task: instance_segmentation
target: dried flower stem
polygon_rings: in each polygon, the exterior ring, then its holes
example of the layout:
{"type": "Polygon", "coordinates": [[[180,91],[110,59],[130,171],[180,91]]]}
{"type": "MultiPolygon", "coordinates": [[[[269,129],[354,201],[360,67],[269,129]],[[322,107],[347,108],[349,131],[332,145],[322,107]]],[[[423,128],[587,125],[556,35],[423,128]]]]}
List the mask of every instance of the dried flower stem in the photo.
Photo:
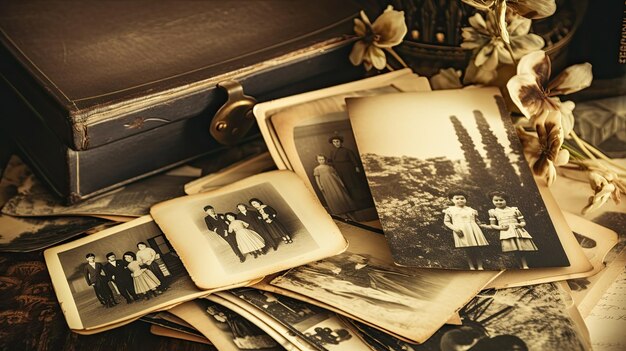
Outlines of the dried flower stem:
{"type": "Polygon", "coordinates": [[[570,135],[584,154],[590,159],[593,160],[597,160],[597,159],[594,154],[591,153],[584,144],[582,140],[577,135],[574,131],[570,131],[570,135]]]}
{"type": "Polygon", "coordinates": [[[386,51],[400,63],[404,68],[408,68],[408,66],[405,62],[393,49],[394,48],[388,47],[390,48],[385,48],[385,52],[386,51]]]}
{"type": "Polygon", "coordinates": [[[386,65],[387,70],[391,71],[389,72],[394,71],[393,67],[391,67],[387,62],[386,65]]]}
{"type": "Polygon", "coordinates": [[[504,39],[503,41],[508,51],[512,58],[514,67],[517,67],[518,63],[518,61],[516,60],[511,46],[510,43],[504,42],[504,39]]]}
{"type": "MultiPolygon", "coordinates": [[[[599,158],[605,161],[612,166],[619,169],[623,171],[626,171],[626,167],[624,167],[615,162],[604,154],[594,146],[585,141],[586,140],[580,139],[576,134],[576,138],[578,138],[587,149],[594,154],[599,158]]],[[[572,130],[572,134],[575,135],[575,134],[572,130]]]]}
{"type": "Polygon", "coordinates": [[[575,158],[583,160],[586,159],[585,155],[581,154],[578,150],[579,149],[574,148],[574,147],[564,143],[562,146],[565,149],[569,151],[571,156],[575,157],[575,158]]]}

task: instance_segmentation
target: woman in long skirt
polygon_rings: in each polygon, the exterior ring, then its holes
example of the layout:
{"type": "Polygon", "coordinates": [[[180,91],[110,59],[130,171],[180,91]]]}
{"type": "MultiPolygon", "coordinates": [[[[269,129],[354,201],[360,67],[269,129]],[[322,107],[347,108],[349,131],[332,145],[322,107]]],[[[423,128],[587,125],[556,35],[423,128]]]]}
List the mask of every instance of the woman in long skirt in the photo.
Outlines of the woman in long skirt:
{"type": "Polygon", "coordinates": [[[234,213],[230,212],[225,214],[225,219],[229,222],[228,233],[234,233],[238,247],[242,255],[251,253],[255,259],[260,255],[264,254],[265,243],[262,237],[256,232],[249,229],[249,224],[243,221],[238,219],[234,213]]]}
{"type": "Polygon", "coordinates": [[[150,299],[150,295],[155,296],[162,293],[158,289],[161,283],[157,277],[149,269],[140,267],[140,263],[136,259],[136,255],[132,252],[124,252],[123,258],[128,264],[127,266],[131,273],[133,280],[134,289],[137,294],[143,294],[146,300],[150,299]]]}

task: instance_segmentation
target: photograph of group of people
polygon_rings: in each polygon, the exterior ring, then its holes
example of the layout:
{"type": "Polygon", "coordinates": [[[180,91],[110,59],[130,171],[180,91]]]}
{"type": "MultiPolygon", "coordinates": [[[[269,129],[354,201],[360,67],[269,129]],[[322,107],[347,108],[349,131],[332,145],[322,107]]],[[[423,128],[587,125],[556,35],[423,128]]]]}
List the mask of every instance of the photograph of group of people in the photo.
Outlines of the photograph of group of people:
{"type": "Polygon", "coordinates": [[[218,213],[213,205],[206,205],[203,209],[206,214],[204,219],[208,230],[221,238],[228,243],[234,255],[238,257],[240,262],[245,262],[247,258],[251,257],[255,259],[266,254],[271,250],[276,251],[280,244],[287,245],[293,243],[292,237],[287,229],[280,221],[278,211],[257,198],[250,198],[247,203],[237,203],[232,212],[218,213]]]}
{"type": "Polygon", "coordinates": [[[105,254],[106,262],[96,262],[96,253],[88,252],[85,257],[87,262],[84,266],[83,273],[87,285],[93,287],[95,295],[102,306],[106,308],[114,307],[119,303],[115,296],[122,296],[127,304],[144,299],[148,300],[161,294],[169,288],[168,279],[170,273],[165,264],[157,253],[144,242],[138,242],[136,252],[130,251],[124,252],[119,260],[115,252],[109,252],[105,254]]]}
{"type": "Polygon", "coordinates": [[[84,243],[56,253],[65,278],[66,286],[61,286],[58,293],[68,300],[68,311],[74,310],[80,320],[75,322],[82,328],[90,328],[126,318],[131,315],[145,311],[174,299],[195,294],[200,292],[191,279],[174,249],[156,224],[151,220],[144,218],[119,226],[110,233],[101,237],[86,237],[84,243]]]}

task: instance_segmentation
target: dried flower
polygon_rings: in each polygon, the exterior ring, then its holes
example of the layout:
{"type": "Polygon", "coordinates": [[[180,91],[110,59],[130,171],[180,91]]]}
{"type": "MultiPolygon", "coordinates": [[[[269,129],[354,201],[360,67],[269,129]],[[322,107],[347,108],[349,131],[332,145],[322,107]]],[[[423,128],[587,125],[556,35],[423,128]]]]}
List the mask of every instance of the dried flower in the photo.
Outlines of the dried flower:
{"type": "Polygon", "coordinates": [[[538,19],[550,16],[556,11],[556,5],[555,0],[461,0],[464,2],[480,10],[493,13],[498,20],[496,26],[504,42],[509,43],[509,33],[506,25],[505,18],[508,9],[510,14],[515,14],[530,19],[538,19]]]}
{"type": "Polygon", "coordinates": [[[620,178],[613,172],[596,168],[590,168],[592,169],[589,173],[589,180],[591,187],[594,191],[594,195],[589,197],[588,203],[582,210],[583,215],[599,208],[607,202],[611,197],[616,204],[620,204],[620,192],[626,193],[626,186],[620,178]]]}
{"type": "Polygon", "coordinates": [[[556,11],[556,5],[555,0],[462,0],[463,2],[480,10],[486,11],[498,6],[508,7],[512,11],[524,17],[531,19],[538,19],[550,16],[556,11]]]}
{"type": "MultiPolygon", "coordinates": [[[[566,165],[569,160],[569,151],[561,149],[563,141],[562,130],[556,127],[552,124],[548,124],[547,127],[540,126],[537,130],[537,136],[526,132],[521,128],[516,129],[523,146],[525,156],[534,174],[545,178],[547,184],[551,186],[556,178],[556,166],[566,165]]],[[[551,111],[555,114],[559,114],[559,111],[551,111]]]]}
{"type": "Polygon", "coordinates": [[[507,64],[513,64],[513,60],[518,58],[529,52],[541,49],[545,44],[543,39],[539,36],[535,34],[529,34],[531,20],[518,16],[512,16],[507,26],[508,32],[510,36],[510,41],[512,53],[508,51],[507,45],[503,39],[496,23],[498,19],[495,14],[490,12],[484,20],[480,12],[469,18],[470,27],[466,27],[462,28],[463,43],[461,43],[461,48],[476,50],[474,65],[483,69],[492,71],[495,70],[500,62],[507,64]]]}
{"type": "Polygon", "coordinates": [[[440,69],[438,73],[434,75],[429,79],[431,86],[432,90],[458,89],[463,87],[463,86],[460,80],[462,73],[460,70],[456,70],[453,68],[447,68],[445,69],[440,69]]]}
{"type": "Polygon", "coordinates": [[[524,56],[520,61],[517,67],[517,75],[511,78],[507,84],[508,91],[512,100],[524,115],[531,120],[532,125],[544,123],[547,116],[557,116],[549,111],[560,111],[560,118],[549,121],[556,124],[563,129],[564,136],[568,136],[573,129],[574,119],[572,112],[575,103],[569,101],[562,103],[556,95],[569,94],[588,87],[591,83],[592,79],[591,65],[587,63],[571,66],[562,71],[557,77],[548,83],[551,72],[551,61],[544,51],[535,51],[524,56]]]}
{"type": "Polygon", "coordinates": [[[390,5],[372,24],[364,11],[360,12],[361,19],[357,18],[354,21],[354,31],[361,39],[356,42],[350,54],[349,58],[352,64],[356,66],[363,63],[366,69],[370,70],[372,66],[379,70],[385,68],[386,64],[386,57],[383,49],[388,50],[392,47],[401,43],[407,32],[407,27],[405,23],[403,11],[397,11],[390,5]]]}

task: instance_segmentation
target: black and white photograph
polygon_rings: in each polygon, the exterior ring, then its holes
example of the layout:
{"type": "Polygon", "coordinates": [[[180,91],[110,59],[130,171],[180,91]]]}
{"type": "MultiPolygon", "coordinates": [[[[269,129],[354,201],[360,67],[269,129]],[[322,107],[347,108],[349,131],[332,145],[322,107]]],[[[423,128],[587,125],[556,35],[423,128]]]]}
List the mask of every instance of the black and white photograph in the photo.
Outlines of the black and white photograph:
{"type": "Polygon", "coordinates": [[[366,230],[343,224],[342,229],[351,245],[345,253],[292,269],[272,280],[271,285],[315,299],[332,306],[347,316],[376,325],[380,329],[390,332],[416,342],[422,342],[452,317],[456,311],[466,303],[491,280],[498,274],[486,271],[481,272],[463,273],[452,271],[417,270],[413,268],[399,267],[393,264],[384,236],[366,230]]]}
{"type": "Polygon", "coordinates": [[[172,171],[171,173],[159,174],[119,188],[87,200],[78,204],[67,206],[56,196],[52,193],[32,174],[26,178],[19,188],[17,194],[7,201],[6,205],[2,209],[2,213],[10,215],[27,217],[36,216],[98,215],[123,216],[137,217],[148,214],[150,206],[168,199],[184,195],[184,185],[196,178],[195,177],[178,173],[172,171]]]}
{"type": "Polygon", "coordinates": [[[178,198],[153,207],[151,213],[157,223],[163,230],[176,250],[183,257],[191,275],[199,286],[210,288],[258,278],[275,271],[291,267],[293,262],[304,263],[339,252],[345,247],[345,241],[332,221],[294,173],[287,171],[275,171],[254,176],[216,191],[178,198]]]}
{"type": "Polygon", "coordinates": [[[594,276],[605,268],[605,258],[618,241],[618,235],[614,231],[594,223],[580,216],[564,211],[565,217],[579,245],[588,259],[593,265],[593,273],[588,277],[566,280],[572,292],[572,296],[577,304],[584,298],[590,284],[595,278],[594,276]]]}
{"type": "Polygon", "coordinates": [[[230,290],[231,294],[251,304],[295,333],[304,338],[318,350],[368,350],[367,346],[355,336],[352,330],[332,312],[308,303],[280,295],[252,288],[241,288],[230,290]]]}
{"type": "Polygon", "coordinates": [[[87,232],[102,230],[115,223],[100,218],[71,216],[72,217],[36,217],[30,218],[16,217],[0,214],[0,252],[29,252],[46,248],[80,235],[87,232]]]}
{"type": "Polygon", "coordinates": [[[92,329],[138,317],[147,312],[178,302],[184,301],[208,293],[197,288],[186,271],[179,257],[156,224],[148,216],[135,220],[83,239],[47,250],[45,254],[46,260],[57,295],[64,307],[64,312],[71,329],[92,329]]]}
{"type": "Polygon", "coordinates": [[[330,214],[360,222],[372,221],[378,218],[365,176],[350,124],[346,114],[342,112],[323,116],[307,121],[312,124],[301,125],[294,128],[295,146],[298,152],[299,158],[310,182],[318,197],[330,214]]]}
{"type": "MultiPolygon", "coordinates": [[[[276,138],[270,150],[274,159],[287,158],[287,162],[275,161],[280,169],[290,169],[296,172],[315,193],[329,214],[351,221],[377,226],[377,216],[353,136],[344,101],[345,97],[367,96],[404,91],[430,90],[427,80],[405,71],[391,73],[357,82],[274,101],[259,106],[255,112],[260,123],[269,123],[276,138]]],[[[264,135],[268,141],[272,139],[269,135],[264,135]]]]}
{"type": "Polygon", "coordinates": [[[218,303],[204,299],[197,299],[173,307],[169,311],[173,316],[180,319],[194,328],[212,344],[219,350],[229,351],[252,350],[262,350],[266,351],[283,350],[281,342],[284,343],[283,339],[279,337],[279,341],[269,334],[253,322],[233,310],[218,303]]]}
{"type": "Polygon", "coordinates": [[[248,320],[229,309],[225,307],[210,301],[202,299],[199,299],[194,302],[202,307],[206,314],[227,337],[231,339],[233,344],[240,350],[278,350],[282,349],[278,343],[258,327],[248,320]]]}
{"type": "Polygon", "coordinates": [[[519,140],[504,108],[504,101],[495,87],[458,91],[444,91],[396,94],[363,98],[348,99],[348,110],[362,161],[383,229],[389,241],[396,264],[405,266],[473,270],[526,269],[538,267],[558,267],[569,266],[568,259],[523,155],[519,140]]]}
{"type": "Polygon", "coordinates": [[[575,321],[578,311],[571,304],[564,290],[556,284],[542,284],[523,287],[498,290],[484,290],[459,311],[463,322],[462,326],[446,326],[442,328],[425,343],[414,347],[414,351],[437,351],[458,350],[479,351],[512,350],[538,351],[545,350],[589,350],[588,342],[584,336],[584,332],[575,321]]]}
{"type": "MultiPolygon", "coordinates": [[[[98,218],[82,217],[60,217],[50,218],[46,217],[28,218],[0,214],[0,251],[7,252],[28,252],[45,248],[92,230],[103,229],[112,222],[98,218]]],[[[27,166],[17,156],[12,156],[8,161],[5,171],[0,182],[0,207],[17,194],[24,181],[32,175],[27,166]]]]}
{"type": "Polygon", "coordinates": [[[345,319],[353,325],[363,340],[374,349],[378,351],[416,351],[418,344],[410,343],[379,330],[368,325],[351,319],[345,319]]]}

